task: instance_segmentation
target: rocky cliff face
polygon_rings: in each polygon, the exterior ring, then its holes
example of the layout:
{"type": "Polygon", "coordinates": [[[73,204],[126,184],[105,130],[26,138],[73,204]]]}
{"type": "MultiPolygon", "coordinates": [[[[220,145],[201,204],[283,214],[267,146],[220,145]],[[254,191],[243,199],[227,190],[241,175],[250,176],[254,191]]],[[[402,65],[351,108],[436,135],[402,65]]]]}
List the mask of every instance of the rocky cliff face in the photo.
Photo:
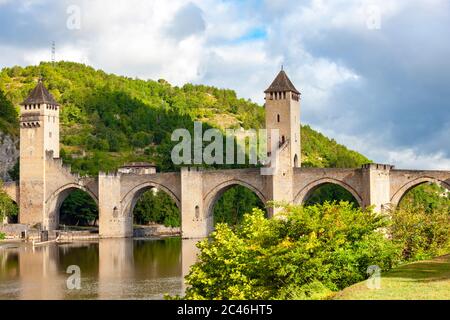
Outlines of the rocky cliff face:
{"type": "Polygon", "coordinates": [[[12,169],[16,162],[19,156],[18,139],[17,137],[13,137],[2,132],[0,132],[0,178],[4,181],[8,181],[12,179],[7,172],[12,169]]]}

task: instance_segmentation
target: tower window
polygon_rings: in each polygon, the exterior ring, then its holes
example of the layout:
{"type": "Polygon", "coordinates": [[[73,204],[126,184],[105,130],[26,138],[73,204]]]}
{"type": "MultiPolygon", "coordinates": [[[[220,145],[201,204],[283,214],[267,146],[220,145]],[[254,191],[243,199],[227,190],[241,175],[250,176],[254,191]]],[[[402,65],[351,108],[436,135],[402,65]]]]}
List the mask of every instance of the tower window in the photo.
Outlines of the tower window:
{"type": "Polygon", "coordinates": [[[277,122],[280,122],[280,115],[278,113],[277,118],[277,122]]]}
{"type": "Polygon", "coordinates": [[[286,92],[283,92],[283,99],[286,99],[286,92]]]}
{"type": "Polygon", "coordinates": [[[285,137],[283,134],[281,143],[284,144],[285,142],[285,137]]]}
{"type": "Polygon", "coordinates": [[[198,204],[196,207],[195,205],[195,219],[198,220],[200,215],[200,212],[198,204]]]}

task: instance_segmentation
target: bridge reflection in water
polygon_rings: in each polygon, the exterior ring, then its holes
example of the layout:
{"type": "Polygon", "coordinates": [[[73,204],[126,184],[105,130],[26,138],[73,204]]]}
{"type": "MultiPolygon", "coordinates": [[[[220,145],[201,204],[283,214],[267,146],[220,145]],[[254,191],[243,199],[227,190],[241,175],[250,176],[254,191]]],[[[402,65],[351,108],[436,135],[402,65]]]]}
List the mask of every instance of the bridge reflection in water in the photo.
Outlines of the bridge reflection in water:
{"type": "Polygon", "coordinates": [[[178,238],[169,238],[161,240],[103,239],[97,242],[87,243],[82,242],[58,245],[54,244],[42,247],[33,248],[28,244],[18,244],[16,248],[0,248],[0,299],[162,299],[164,294],[174,295],[183,293],[185,289],[184,277],[188,272],[190,267],[196,260],[197,249],[195,245],[198,240],[182,240],[178,238]],[[81,289],[68,289],[66,281],[72,274],[65,273],[70,265],[79,266],[81,273],[81,289]]]}

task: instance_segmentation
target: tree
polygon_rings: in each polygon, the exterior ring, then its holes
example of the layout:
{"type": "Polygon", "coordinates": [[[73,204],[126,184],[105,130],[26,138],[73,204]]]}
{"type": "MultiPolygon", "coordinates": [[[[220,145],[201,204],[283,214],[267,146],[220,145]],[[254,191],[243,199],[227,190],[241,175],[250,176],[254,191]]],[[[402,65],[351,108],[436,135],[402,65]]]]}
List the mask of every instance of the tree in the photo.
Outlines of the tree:
{"type": "Polygon", "coordinates": [[[391,213],[392,221],[392,226],[390,230],[390,235],[394,241],[398,242],[402,248],[403,259],[407,261],[421,260],[450,252],[450,193],[443,188],[436,184],[424,184],[410,190],[403,198],[398,207],[393,209],[391,213]]]}
{"type": "Polygon", "coordinates": [[[141,196],[136,205],[133,213],[135,222],[139,224],[147,224],[151,222],[161,224],[163,224],[168,227],[180,227],[181,224],[180,213],[178,208],[172,199],[164,192],[154,188],[147,191],[141,196]]]}
{"type": "Polygon", "coordinates": [[[14,217],[18,215],[18,208],[16,203],[7,195],[3,189],[3,184],[0,180],[0,222],[2,222],[5,217],[14,217]]]}
{"type": "Polygon", "coordinates": [[[81,190],[75,190],[66,198],[61,206],[60,213],[60,220],[63,224],[74,225],[88,225],[90,224],[95,225],[96,221],[98,218],[98,209],[97,205],[90,195],[85,192],[81,190]]]}
{"type": "Polygon", "coordinates": [[[6,96],[4,92],[0,89],[0,131],[4,131],[10,134],[17,134],[18,129],[17,125],[18,121],[18,116],[13,104],[11,102],[6,96]]]}
{"type": "Polygon", "coordinates": [[[215,231],[210,238],[202,241],[198,245],[200,250],[199,261],[192,267],[186,279],[189,286],[186,292],[186,299],[311,299],[326,298],[333,292],[366,278],[367,267],[375,265],[386,271],[399,262],[399,248],[378,230],[388,225],[388,220],[370,209],[355,208],[347,202],[336,204],[327,203],[308,207],[294,206],[283,207],[283,219],[266,219],[261,209],[255,209],[252,214],[246,214],[241,225],[234,229],[225,224],[218,224],[215,231]]]}
{"type": "Polygon", "coordinates": [[[217,202],[214,207],[214,223],[226,223],[230,225],[238,225],[242,220],[245,213],[251,212],[253,208],[257,208],[264,209],[264,205],[255,193],[243,186],[235,186],[228,190],[227,190],[217,202]]]}

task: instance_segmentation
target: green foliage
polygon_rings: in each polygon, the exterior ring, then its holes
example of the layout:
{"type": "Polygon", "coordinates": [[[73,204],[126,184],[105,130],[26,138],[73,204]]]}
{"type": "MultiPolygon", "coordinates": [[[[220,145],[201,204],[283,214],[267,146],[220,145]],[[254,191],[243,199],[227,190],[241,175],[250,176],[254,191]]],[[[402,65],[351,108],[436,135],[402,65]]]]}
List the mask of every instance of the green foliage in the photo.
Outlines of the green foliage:
{"type": "Polygon", "coordinates": [[[4,240],[6,238],[6,234],[1,232],[0,233],[0,240],[4,240]]]}
{"type": "Polygon", "coordinates": [[[154,223],[163,224],[168,227],[180,227],[181,225],[180,213],[178,208],[174,201],[163,191],[154,192],[155,189],[151,189],[143,193],[143,194],[139,199],[133,211],[135,222],[139,224],[147,224],[151,222],[154,223]]]}
{"type": "Polygon", "coordinates": [[[17,161],[13,167],[8,172],[8,173],[10,176],[11,180],[15,181],[19,181],[20,173],[20,169],[19,160],[17,160],[17,161]]]}
{"type": "Polygon", "coordinates": [[[215,231],[210,238],[197,244],[200,250],[199,262],[194,265],[186,279],[189,286],[186,292],[186,298],[191,299],[301,299],[326,298],[330,293],[366,278],[367,266],[377,265],[383,270],[387,270],[398,262],[398,248],[377,230],[387,226],[387,219],[369,210],[357,209],[347,202],[336,204],[327,203],[308,207],[292,206],[285,206],[283,218],[277,219],[266,219],[262,210],[256,208],[252,214],[246,214],[241,225],[234,230],[225,224],[218,224],[215,231]]]}
{"type": "Polygon", "coordinates": [[[355,207],[359,206],[357,201],[349,191],[338,185],[328,183],[321,185],[311,192],[310,196],[305,202],[305,206],[317,204],[322,204],[326,202],[341,201],[346,201],[353,204],[355,207]]]}
{"type": "Polygon", "coordinates": [[[13,104],[11,102],[6,96],[4,92],[0,88],[0,131],[10,134],[17,135],[18,131],[18,116],[13,104]]]}
{"type": "Polygon", "coordinates": [[[70,193],[61,206],[60,213],[60,224],[75,225],[95,225],[95,223],[98,218],[98,209],[97,205],[90,195],[83,191],[77,189],[70,193]]]}
{"type": "Polygon", "coordinates": [[[429,258],[450,252],[450,195],[441,186],[434,184],[423,184],[411,190],[406,194],[397,208],[392,211],[392,222],[391,235],[393,239],[399,243],[403,249],[402,255],[404,260],[409,261],[419,260],[429,258]]]}
{"type": "MultiPolygon", "coordinates": [[[[193,121],[199,120],[205,122],[205,127],[234,128],[240,126],[257,129],[262,127],[264,122],[264,109],[251,101],[239,98],[233,90],[216,88],[210,86],[187,84],[182,87],[174,87],[164,80],[157,81],[133,79],[105,73],[82,64],[67,62],[59,62],[54,65],[44,62],[37,66],[5,68],[0,72],[0,88],[6,95],[0,94],[0,103],[7,103],[9,108],[1,108],[0,118],[6,123],[12,123],[17,128],[17,114],[9,101],[16,105],[24,100],[34,86],[36,78],[43,76],[48,89],[62,105],[61,112],[61,134],[62,146],[68,150],[63,160],[72,165],[72,169],[82,174],[96,174],[99,170],[106,171],[121,165],[121,160],[134,161],[151,161],[156,163],[162,171],[178,169],[170,162],[170,150],[174,144],[170,140],[171,132],[177,128],[186,128],[192,131],[193,121]],[[97,152],[103,152],[108,161],[100,163],[91,156],[97,152]],[[79,157],[80,151],[85,151],[85,156],[79,157]]],[[[316,132],[305,125],[302,129],[302,149],[305,166],[332,167],[356,167],[368,161],[365,157],[344,147],[316,132]]]]}
{"type": "MultiPolygon", "coordinates": [[[[171,171],[180,169],[170,160],[171,150],[176,143],[171,141],[171,134],[175,128],[185,128],[193,132],[193,121],[203,121],[205,130],[214,126],[221,129],[240,127],[258,129],[264,126],[264,108],[246,99],[238,98],[234,91],[210,86],[187,84],[181,87],[173,86],[163,79],[157,81],[133,79],[109,74],[82,64],[67,62],[58,62],[54,65],[44,62],[37,66],[4,68],[0,73],[0,88],[5,94],[0,93],[0,104],[8,105],[0,115],[0,130],[5,130],[4,125],[8,125],[6,131],[18,135],[17,115],[12,107],[23,101],[36,84],[35,80],[42,76],[47,87],[61,105],[61,156],[64,162],[70,165],[73,171],[85,175],[97,175],[99,171],[113,171],[126,162],[145,161],[156,163],[160,171],[171,171]]],[[[365,157],[340,145],[313,130],[308,126],[303,126],[301,132],[303,161],[305,166],[330,167],[357,167],[368,161],[365,157]]],[[[249,210],[250,205],[244,205],[244,198],[253,206],[257,206],[258,198],[250,191],[242,188],[241,192],[231,192],[234,196],[225,193],[226,201],[220,199],[214,210],[217,216],[216,220],[233,223],[240,220],[243,212],[249,210]]],[[[214,165],[209,167],[235,168],[243,166],[214,165]]],[[[173,213],[169,210],[165,215],[169,216],[173,213]]]]}
{"type": "Polygon", "coordinates": [[[302,165],[306,167],[319,167],[342,168],[353,168],[360,167],[364,164],[370,163],[371,161],[362,155],[354,151],[348,149],[344,146],[338,143],[333,139],[329,139],[322,134],[314,130],[309,125],[303,125],[301,131],[302,165]]]}
{"type": "Polygon", "coordinates": [[[6,194],[2,187],[3,185],[2,181],[0,179],[0,222],[3,221],[4,217],[16,217],[18,214],[18,207],[16,203],[6,194]]]}
{"type": "Polygon", "coordinates": [[[264,205],[255,193],[243,186],[235,186],[224,192],[224,193],[217,202],[214,208],[214,224],[223,223],[227,223],[231,225],[238,225],[242,220],[245,213],[251,212],[253,208],[257,208],[264,209],[264,205]]]}

